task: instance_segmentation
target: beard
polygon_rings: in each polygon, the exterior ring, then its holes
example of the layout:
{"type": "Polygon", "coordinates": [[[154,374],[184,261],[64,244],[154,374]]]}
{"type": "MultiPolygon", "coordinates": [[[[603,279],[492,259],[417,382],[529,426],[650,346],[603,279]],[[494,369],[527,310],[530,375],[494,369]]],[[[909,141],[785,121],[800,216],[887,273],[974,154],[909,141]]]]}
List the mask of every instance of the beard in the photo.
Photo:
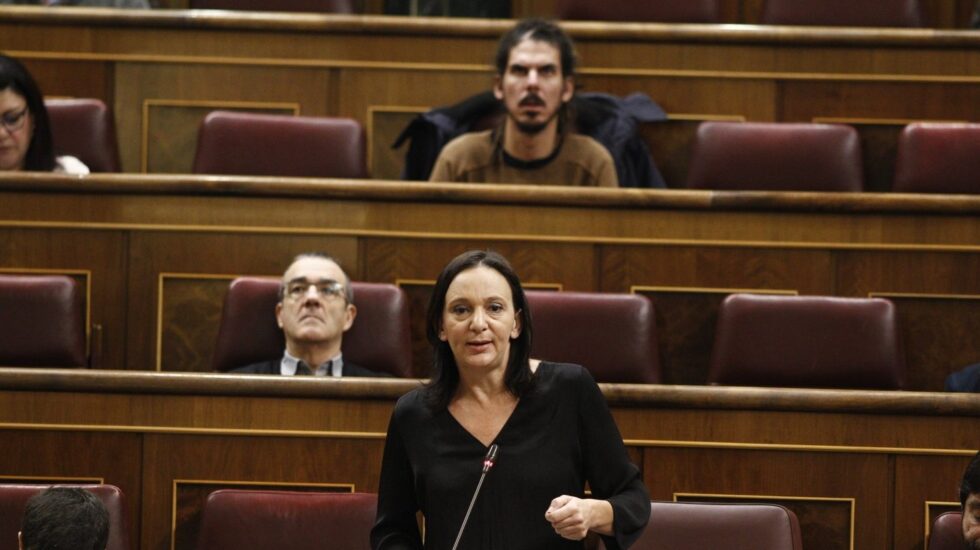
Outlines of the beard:
{"type": "MultiPolygon", "coordinates": [[[[552,112],[545,120],[520,120],[514,112],[508,112],[508,115],[514,123],[517,130],[521,133],[528,136],[532,136],[536,135],[546,128],[560,114],[561,106],[552,112]]],[[[518,107],[526,105],[545,105],[545,102],[537,94],[530,94],[519,103],[518,107]]]]}

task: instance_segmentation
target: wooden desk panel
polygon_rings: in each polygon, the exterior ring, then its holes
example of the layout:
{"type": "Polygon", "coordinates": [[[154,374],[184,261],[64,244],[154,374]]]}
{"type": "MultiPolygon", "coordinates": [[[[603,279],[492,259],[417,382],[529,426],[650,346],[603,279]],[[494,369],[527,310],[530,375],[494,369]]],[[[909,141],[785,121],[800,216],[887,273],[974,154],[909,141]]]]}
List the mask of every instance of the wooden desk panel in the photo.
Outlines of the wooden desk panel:
{"type": "MultiPolygon", "coordinates": [[[[143,549],[193,548],[202,501],[209,491],[224,487],[375,492],[388,417],[397,397],[420,383],[414,380],[301,379],[277,377],[66,370],[0,369],[0,432],[6,452],[0,453],[0,479],[92,478],[119,485],[129,499],[134,537],[143,549]]],[[[950,501],[964,466],[975,452],[980,407],[973,396],[898,392],[835,391],[641,385],[601,385],[623,437],[654,499],[777,502],[798,511],[807,548],[920,549],[930,502],[950,501]]]]}
{"type": "Polygon", "coordinates": [[[410,294],[415,373],[423,376],[430,362],[424,335],[424,313],[431,284],[446,262],[464,249],[492,247],[507,255],[528,286],[580,291],[641,292],[656,302],[665,383],[704,384],[718,303],[729,293],[741,291],[849,296],[883,296],[895,301],[906,342],[910,390],[940,390],[947,374],[980,358],[980,344],[972,336],[980,326],[980,218],[980,198],[960,196],[609,190],[492,185],[478,186],[359,181],[137,176],[92,176],[81,181],[43,174],[0,174],[0,269],[84,270],[92,273],[92,322],[102,328],[101,365],[115,369],[208,372],[226,283],[238,275],[276,276],[296,253],[327,249],[339,258],[354,279],[399,284],[410,294]]]}

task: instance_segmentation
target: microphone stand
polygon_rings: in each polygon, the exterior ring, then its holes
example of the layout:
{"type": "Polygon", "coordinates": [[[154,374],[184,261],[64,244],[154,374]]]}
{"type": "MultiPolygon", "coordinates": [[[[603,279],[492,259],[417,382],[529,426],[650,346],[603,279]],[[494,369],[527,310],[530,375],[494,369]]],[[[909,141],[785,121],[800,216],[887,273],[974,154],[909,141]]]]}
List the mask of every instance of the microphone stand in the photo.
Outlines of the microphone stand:
{"type": "Polygon", "coordinates": [[[476,500],[488,471],[492,468],[495,463],[498,451],[498,444],[492,444],[487,454],[484,458],[482,472],[475,490],[452,548],[452,550],[456,550],[476,500]]]}

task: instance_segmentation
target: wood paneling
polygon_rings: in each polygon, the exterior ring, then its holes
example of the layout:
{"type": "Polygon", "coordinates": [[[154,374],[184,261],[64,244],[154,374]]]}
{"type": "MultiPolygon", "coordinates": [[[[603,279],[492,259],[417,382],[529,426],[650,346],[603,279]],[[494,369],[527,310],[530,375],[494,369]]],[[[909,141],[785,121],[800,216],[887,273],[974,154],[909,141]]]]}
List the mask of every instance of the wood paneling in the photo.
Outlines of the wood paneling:
{"type": "Polygon", "coordinates": [[[68,229],[17,228],[0,226],[0,266],[6,270],[39,269],[61,272],[82,270],[91,274],[87,282],[92,293],[89,297],[90,350],[99,368],[118,369],[124,367],[126,318],[125,276],[127,259],[126,252],[126,236],[120,231],[75,231],[68,229]]]}
{"type": "Polygon", "coordinates": [[[207,372],[227,281],[238,275],[277,276],[297,253],[322,249],[339,258],[354,280],[401,284],[410,295],[414,373],[424,376],[431,361],[424,333],[424,315],[431,283],[450,259],[468,248],[492,248],[507,256],[526,284],[573,291],[641,292],[654,298],[666,383],[702,384],[706,378],[717,305],[728,292],[746,291],[863,297],[880,294],[896,301],[906,345],[910,390],[939,390],[947,373],[979,359],[980,349],[969,344],[978,326],[975,304],[980,291],[976,273],[980,271],[980,199],[969,197],[848,194],[556,189],[495,185],[478,186],[358,181],[140,176],[91,176],[83,184],[51,175],[0,173],[0,269],[36,268],[91,271],[92,323],[104,327],[101,364],[109,368],[207,372]]]}
{"type": "Polygon", "coordinates": [[[208,339],[206,335],[216,335],[215,311],[220,311],[225,289],[213,283],[215,275],[226,280],[241,275],[278,276],[297,254],[309,251],[327,251],[348,267],[352,277],[359,278],[356,241],[350,238],[307,235],[238,233],[156,232],[150,231],[131,236],[129,254],[133,261],[129,274],[129,291],[133,299],[129,305],[129,315],[134,319],[155,319],[161,306],[158,290],[161,279],[172,282],[180,278],[185,283],[175,301],[165,301],[161,309],[165,319],[175,319],[179,325],[163,328],[157,323],[129,323],[127,365],[155,365],[156,370],[162,368],[155,354],[161,332],[167,339],[159,343],[162,357],[168,357],[168,367],[178,370],[209,371],[214,339],[208,339]],[[196,276],[206,280],[204,285],[187,285],[196,276]],[[174,274],[169,279],[164,274],[174,274]],[[187,360],[186,364],[175,363],[187,360]]]}
{"type": "Polygon", "coordinates": [[[104,483],[118,486],[125,496],[129,515],[128,520],[131,539],[134,543],[139,540],[143,510],[141,459],[143,452],[143,441],[139,434],[131,433],[98,433],[68,427],[64,430],[50,431],[30,428],[21,430],[0,429],[3,445],[0,461],[0,481],[20,483],[104,483]]]}

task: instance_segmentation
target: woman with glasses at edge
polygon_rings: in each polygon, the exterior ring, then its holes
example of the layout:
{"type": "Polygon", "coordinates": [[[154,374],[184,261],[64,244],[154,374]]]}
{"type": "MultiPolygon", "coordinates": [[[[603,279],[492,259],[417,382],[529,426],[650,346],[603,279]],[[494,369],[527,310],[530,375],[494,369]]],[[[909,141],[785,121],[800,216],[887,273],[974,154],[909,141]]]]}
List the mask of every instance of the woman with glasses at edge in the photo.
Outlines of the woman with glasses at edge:
{"type": "Polygon", "coordinates": [[[13,58],[0,54],[0,171],[49,171],[77,175],[90,173],[88,167],[74,156],[55,156],[49,120],[41,92],[32,77],[23,65],[13,58]]]}

